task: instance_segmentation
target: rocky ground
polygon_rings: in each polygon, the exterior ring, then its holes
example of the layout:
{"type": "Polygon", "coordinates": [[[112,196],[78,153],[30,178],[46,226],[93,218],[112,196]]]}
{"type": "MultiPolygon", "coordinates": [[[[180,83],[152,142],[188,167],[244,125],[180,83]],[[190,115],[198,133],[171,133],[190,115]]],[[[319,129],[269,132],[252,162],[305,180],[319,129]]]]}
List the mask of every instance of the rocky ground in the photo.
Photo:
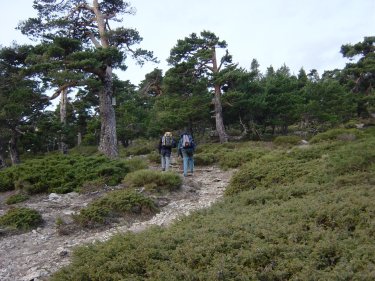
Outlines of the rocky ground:
{"type": "MultiPolygon", "coordinates": [[[[223,171],[215,167],[198,167],[193,176],[186,177],[180,190],[158,199],[161,211],[149,220],[129,222],[123,221],[104,229],[80,229],[58,228],[55,221],[60,218],[65,222],[71,221],[71,215],[105,192],[109,192],[110,188],[97,192],[86,194],[71,193],[62,195],[54,194],[36,196],[21,205],[38,210],[43,216],[45,222],[43,226],[27,233],[4,237],[0,237],[0,281],[28,281],[47,280],[50,275],[63,266],[69,263],[72,251],[75,246],[98,241],[105,241],[115,234],[130,231],[139,232],[152,225],[166,226],[174,220],[195,210],[208,207],[222,196],[232,174],[231,171],[223,171]]],[[[7,195],[3,193],[0,197],[0,216],[9,208],[3,201],[7,195]]],[[[174,163],[173,170],[181,172],[180,168],[174,163]]]]}

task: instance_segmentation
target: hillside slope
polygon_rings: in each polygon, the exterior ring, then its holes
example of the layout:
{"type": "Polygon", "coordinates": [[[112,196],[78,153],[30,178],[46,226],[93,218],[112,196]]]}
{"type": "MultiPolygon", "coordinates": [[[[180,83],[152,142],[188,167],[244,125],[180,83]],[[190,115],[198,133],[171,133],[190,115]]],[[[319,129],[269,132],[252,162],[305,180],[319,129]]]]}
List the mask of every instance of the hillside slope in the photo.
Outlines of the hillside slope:
{"type": "MultiPolygon", "coordinates": [[[[32,199],[20,205],[40,211],[45,221],[45,225],[29,233],[0,238],[0,281],[15,281],[43,280],[58,269],[70,262],[72,248],[76,246],[97,241],[106,241],[115,234],[122,233],[129,231],[138,232],[154,225],[163,226],[169,225],[176,218],[186,215],[195,210],[207,207],[221,197],[230,179],[231,172],[224,172],[216,167],[208,167],[203,169],[198,168],[193,177],[188,177],[184,179],[183,185],[180,190],[158,199],[164,202],[160,212],[147,221],[123,222],[110,228],[98,230],[92,229],[73,231],[68,235],[60,235],[56,226],[56,219],[61,218],[68,221],[71,214],[111,189],[104,190],[100,193],[84,194],[71,193],[63,195],[54,194],[33,196],[32,199]]],[[[1,209],[3,213],[9,207],[2,202],[1,209]]],[[[174,170],[178,171],[179,167],[175,166],[174,170]]],[[[8,194],[2,194],[3,199],[8,194]]]]}

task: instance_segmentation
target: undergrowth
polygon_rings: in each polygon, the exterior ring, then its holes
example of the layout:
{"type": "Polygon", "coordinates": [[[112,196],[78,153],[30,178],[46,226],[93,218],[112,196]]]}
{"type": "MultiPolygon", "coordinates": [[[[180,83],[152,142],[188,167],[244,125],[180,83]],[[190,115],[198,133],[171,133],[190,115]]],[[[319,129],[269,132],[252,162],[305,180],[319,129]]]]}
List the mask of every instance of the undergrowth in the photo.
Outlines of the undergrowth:
{"type": "Polygon", "coordinates": [[[145,163],[138,158],[127,160],[111,160],[103,156],[98,155],[90,156],[85,156],[77,154],[68,155],[52,154],[44,157],[28,160],[21,164],[10,167],[0,171],[0,192],[17,189],[22,190],[30,194],[42,193],[44,192],[67,193],[72,191],[76,191],[88,181],[98,181],[104,184],[113,185],[119,184],[126,174],[137,169],[146,168],[145,163]]]}
{"type": "Polygon", "coordinates": [[[256,190],[249,190],[227,198],[210,209],[197,212],[166,229],[156,227],[143,233],[119,235],[107,242],[78,248],[75,252],[72,264],[55,275],[51,280],[372,280],[375,267],[375,246],[373,242],[375,235],[375,228],[373,222],[375,218],[375,207],[373,201],[375,190],[370,186],[363,185],[352,187],[338,188],[327,186],[323,187],[317,184],[296,184],[285,187],[278,186],[273,189],[262,187],[256,190]]]}
{"type": "Polygon", "coordinates": [[[96,200],[91,203],[86,207],[80,210],[79,214],[74,215],[74,220],[79,224],[85,227],[94,227],[98,225],[103,225],[108,224],[120,217],[124,217],[127,218],[135,216],[148,216],[155,213],[159,210],[151,199],[140,193],[129,189],[124,190],[119,190],[110,192],[103,197],[96,200]]]}
{"type": "Polygon", "coordinates": [[[0,227],[5,227],[9,231],[27,231],[40,226],[43,222],[41,214],[37,211],[32,209],[26,208],[13,208],[6,212],[4,215],[0,216],[0,227]]]}
{"type": "MultiPolygon", "coordinates": [[[[233,177],[223,200],[208,209],[198,211],[180,220],[168,228],[155,227],[137,234],[129,233],[113,237],[109,241],[80,247],[75,250],[71,264],[54,274],[50,280],[271,280],[373,280],[375,271],[375,190],[374,186],[375,158],[375,135],[373,130],[362,131],[353,138],[353,131],[340,130],[340,132],[327,132],[322,136],[317,135],[314,144],[301,147],[275,147],[240,144],[215,145],[198,149],[197,155],[211,155],[218,162],[229,154],[254,150],[254,154],[250,154],[238,161],[238,171],[233,177]]],[[[148,185],[143,181],[136,186],[148,185]]]]}
{"type": "Polygon", "coordinates": [[[182,183],[182,179],[179,175],[174,172],[162,172],[153,170],[149,170],[143,169],[145,170],[140,170],[130,173],[126,175],[122,182],[125,186],[133,188],[143,188],[147,191],[156,192],[168,192],[176,190],[180,187],[182,183]]]}

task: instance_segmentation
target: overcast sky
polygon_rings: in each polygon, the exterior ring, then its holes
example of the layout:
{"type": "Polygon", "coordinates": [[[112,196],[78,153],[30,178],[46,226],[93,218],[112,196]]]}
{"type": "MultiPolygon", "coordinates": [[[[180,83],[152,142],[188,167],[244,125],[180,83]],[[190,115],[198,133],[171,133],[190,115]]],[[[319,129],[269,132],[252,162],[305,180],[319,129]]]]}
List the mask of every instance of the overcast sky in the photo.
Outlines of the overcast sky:
{"type": "MultiPolygon", "coordinates": [[[[375,36],[375,0],[264,0],[260,1],[248,0],[160,0],[156,1],[148,0],[133,0],[129,1],[137,10],[136,15],[126,17],[123,23],[124,27],[131,27],[138,30],[143,39],[140,47],[153,51],[155,56],[160,60],[160,64],[147,63],[142,67],[134,65],[128,60],[129,68],[125,73],[120,74],[121,79],[128,80],[137,85],[150,72],[156,67],[162,69],[164,73],[169,68],[166,61],[172,47],[176,44],[178,39],[182,39],[194,32],[199,33],[204,30],[209,30],[228,43],[228,49],[233,57],[233,61],[243,68],[248,69],[253,58],[257,59],[263,73],[271,64],[276,70],[285,63],[295,75],[302,66],[308,73],[312,69],[317,69],[320,75],[326,70],[331,70],[344,67],[347,60],[341,57],[340,50],[341,45],[349,43],[354,44],[363,40],[364,36],[375,36]]],[[[26,38],[15,28],[20,21],[36,15],[32,7],[32,0],[16,0],[8,1],[2,0],[0,23],[1,32],[0,45],[9,46],[13,40],[19,43],[28,42],[26,38]]]]}

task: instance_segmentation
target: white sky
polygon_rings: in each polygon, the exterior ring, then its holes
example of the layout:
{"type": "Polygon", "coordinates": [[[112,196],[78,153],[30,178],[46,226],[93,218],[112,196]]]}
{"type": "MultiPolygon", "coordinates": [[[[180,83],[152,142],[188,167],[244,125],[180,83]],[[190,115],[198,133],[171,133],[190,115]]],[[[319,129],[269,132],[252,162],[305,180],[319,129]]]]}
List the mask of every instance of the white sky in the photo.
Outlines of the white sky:
{"type": "MultiPolygon", "coordinates": [[[[194,32],[199,34],[202,30],[209,30],[228,43],[228,49],[233,57],[233,62],[244,68],[249,70],[252,58],[258,59],[262,73],[271,65],[277,69],[285,63],[296,75],[302,66],[307,72],[316,68],[321,76],[325,70],[331,70],[344,67],[347,60],[341,57],[340,50],[341,45],[349,43],[354,44],[363,40],[363,36],[375,36],[375,0],[233,0],[229,1],[219,0],[160,0],[156,1],[144,0],[129,0],[136,9],[137,13],[124,19],[123,26],[137,29],[144,39],[140,47],[153,51],[155,56],[160,60],[160,64],[147,63],[142,67],[134,65],[132,61],[128,60],[129,68],[125,73],[118,74],[121,79],[128,80],[137,85],[143,79],[145,75],[157,67],[166,71],[169,67],[166,60],[172,47],[176,44],[178,39],[182,39],[194,32]]],[[[9,46],[13,40],[19,43],[27,43],[27,39],[15,28],[20,21],[36,15],[32,7],[32,0],[16,0],[8,1],[2,0],[0,23],[1,32],[0,45],[9,46]]]]}

